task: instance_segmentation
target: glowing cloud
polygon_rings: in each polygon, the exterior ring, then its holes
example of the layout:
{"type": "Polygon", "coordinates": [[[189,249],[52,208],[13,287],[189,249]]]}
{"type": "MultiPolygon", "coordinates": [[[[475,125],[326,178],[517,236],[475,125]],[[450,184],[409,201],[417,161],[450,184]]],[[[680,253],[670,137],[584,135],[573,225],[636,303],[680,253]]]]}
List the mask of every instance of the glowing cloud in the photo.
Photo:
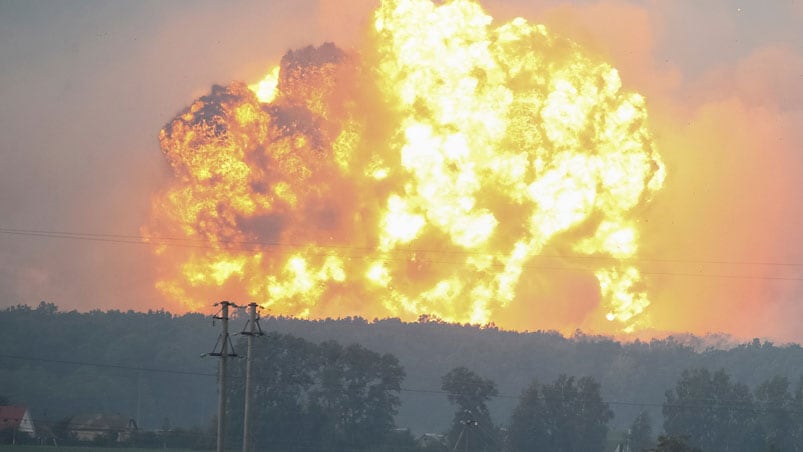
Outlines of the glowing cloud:
{"type": "Polygon", "coordinates": [[[616,68],[588,56],[579,46],[521,18],[497,27],[477,3],[461,0],[437,5],[428,0],[384,1],[374,15],[372,35],[360,55],[345,53],[331,44],[289,52],[262,82],[249,86],[235,82],[197,100],[162,130],[159,142],[175,173],[174,185],[154,197],[153,217],[146,234],[197,240],[202,246],[162,248],[159,290],[190,308],[221,296],[259,301],[277,314],[311,317],[357,315],[414,319],[423,313],[454,322],[501,323],[506,311],[526,309],[532,289],[523,286],[522,279],[539,271],[533,260],[556,250],[566,256],[593,256],[580,271],[597,279],[599,303],[590,315],[609,321],[611,332],[649,327],[649,291],[634,260],[639,250],[638,212],[662,186],[666,171],[649,134],[644,97],[623,89],[616,68]]]}

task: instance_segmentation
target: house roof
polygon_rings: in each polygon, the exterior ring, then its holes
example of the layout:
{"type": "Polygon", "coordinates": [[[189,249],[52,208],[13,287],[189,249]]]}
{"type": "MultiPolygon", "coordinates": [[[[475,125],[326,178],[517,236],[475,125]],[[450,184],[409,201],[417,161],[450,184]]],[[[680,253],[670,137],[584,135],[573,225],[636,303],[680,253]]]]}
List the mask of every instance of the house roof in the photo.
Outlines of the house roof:
{"type": "Polygon", "coordinates": [[[11,428],[18,428],[28,409],[22,406],[0,406],[0,430],[3,430],[11,428]]]}

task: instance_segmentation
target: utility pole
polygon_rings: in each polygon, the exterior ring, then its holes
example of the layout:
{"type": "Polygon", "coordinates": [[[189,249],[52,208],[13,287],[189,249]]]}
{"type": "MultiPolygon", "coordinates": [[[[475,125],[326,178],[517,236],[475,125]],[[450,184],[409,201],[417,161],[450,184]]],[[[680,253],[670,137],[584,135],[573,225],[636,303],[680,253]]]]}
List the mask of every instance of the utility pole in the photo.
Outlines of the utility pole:
{"type": "Polygon", "coordinates": [[[142,371],[139,371],[137,375],[137,400],[136,413],[136,417],[135,421],[138,429],[140,425],[141,403],[142,381],[142,371]]]}
{"type": "Polygon", "coordinates": [[[250,452],[250,408],[252,395],[251,382],[251,375],[253,352],[254,337],[264,335],[264,334],[258,322],[258,317],[256,312],[257,304],[253,302],[248,305],[249,311],[249,320],[242,334],[247,336],[247,350],[246,373],[244,401],[243,438],[243,452],[250,452]]]}
{"type": "Polygon", "coordinates": [[[220,357],[219,373],[219,389],[218,412],[217,439],[217,452],[224,452],[225,424],[226,402],[227,357],[236,357],[230,337],[228,329],[229,313],[229,307],[238,307],[234,303],[227,301],[222,301],[216,304],[221,306],[220,314],[212,318],[221,320],[222,326],[222,330],[214,349],[210,356],[216,356],[220,357]]]}
{"type": "Polygon", "coordinates": [[[471,410],[464,410],[464,419],[460,421],[463,426],[459,435],[456,441],[452,452],[456,452],[460,444],[461,439],[465,436],[465,451],[468,452],[469,448],[469,441],[470,429],[478,427],[478,422],[475,420],[471,410]]]}

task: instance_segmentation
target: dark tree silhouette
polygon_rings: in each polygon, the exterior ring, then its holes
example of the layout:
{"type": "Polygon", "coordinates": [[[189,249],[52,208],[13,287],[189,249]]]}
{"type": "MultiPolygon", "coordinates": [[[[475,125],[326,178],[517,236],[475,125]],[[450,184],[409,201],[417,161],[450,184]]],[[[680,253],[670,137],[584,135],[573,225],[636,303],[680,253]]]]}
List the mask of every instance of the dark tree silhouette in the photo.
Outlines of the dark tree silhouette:
{"type": "Polygon", "coordinates": [[[442,377],[442,389],[447,392],[447,399],[457,406],[448,436],[449,442],[453,448],[464,450],[478,451],[499,449],[498,444],[498,435],[491,419],[490,413],[486,404],[490,398],[496,396],[498,393],[495,383],[491,380],[483,378],[464,367],[457,367],[442,377]]]}
{"type": "MultiPolygon", "coordinates": [[[[389,354],[382,355],[355,344],[345,347],[331,340],[318,345],[296,337],[272,333],[256,343],[252,371],[252,382],[254,389],[252,408],[254,443],[267,450],[283,450],[291,446],[331,449],[363,449],[393,440],[394,418],[400,403],[399,394],[404,372],[397,359],[389,354]]],[[[234,369],[229,393],[232,401],[230,421],[231,440],[236,440],[241,430],[244,362],[234,369]]]]}
{"type": "Polygon", "coordinates": [[[658,445],[650,451],[654,452],[703,452],[698,448],[696,448],[689,445],[684,437],[674,436],[667,436],[663,435],[658,437],[658,445]]]}
{"type": "Polygon", "coordinates": [[[644,452],[654,445],[654,439],[652,429],[652,423],[648,411],[642,411],[634,420],[630,427],[628,434],[628,443],[632,452],[644,452]]]}
{"type": "Polygon", "coordinates": [[[786,377],[776,376],[758,386],[755,391],[755,397],[756,407],[759,413],[759,418],[766,442],[769,447],[782,451],[798,451],[802,446],[798,446],[795,441],[795,431],[798,426],[794,417],[794,402],[789,388],[790,384],[786,377]]]}
{"type": "Polygon", "coordinates": [[[600,385],[591,377],[584,377],[577,380],[562,374],[555,382],[541,387],[534,381],[522,395],[514,411],[509,431],[509,445],[513,451],[547,450],[557,452],[583,452],[604,451],[608,429],[607,425],[613,415],[607,404],[602,400],[600,393],[600,385]]]}
{"type": "Polygon", "coordinates": [[[764,443],[752,394],[746,385],[732,382],[730,376],[722,369],[712,374],[706,369],[694,369],[684,371],[673,389],[666,391],[666,400],[663,407],[665,432],[671,436],[686,436],[690,444],[706,451],[750,452],[764,449],[764,443]]]}

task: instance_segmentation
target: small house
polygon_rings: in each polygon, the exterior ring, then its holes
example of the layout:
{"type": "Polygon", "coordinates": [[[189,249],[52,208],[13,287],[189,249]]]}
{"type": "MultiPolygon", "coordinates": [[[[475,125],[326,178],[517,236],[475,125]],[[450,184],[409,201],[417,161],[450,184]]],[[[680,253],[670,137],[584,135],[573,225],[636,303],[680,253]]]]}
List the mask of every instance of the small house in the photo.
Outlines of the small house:
{"type": "Polygon", "coordinates": [[[20,406],[0,406],[0,431],[11,430],[16,434],[19,433],[24,433],[32,437],[35,437],[35,428],[29,411],[26,407],[20,406]]]}
{"type": "Polygon", "coordinates": [[[117,442],[123,442],[129,439],[137,429],[136,423],[133,419],[117,414],[86,414],[74,416],[69,422],[67,428],[67,432],[74,438],[80,441],[94,441],[100,438],[108,438],[117,442]]]}

